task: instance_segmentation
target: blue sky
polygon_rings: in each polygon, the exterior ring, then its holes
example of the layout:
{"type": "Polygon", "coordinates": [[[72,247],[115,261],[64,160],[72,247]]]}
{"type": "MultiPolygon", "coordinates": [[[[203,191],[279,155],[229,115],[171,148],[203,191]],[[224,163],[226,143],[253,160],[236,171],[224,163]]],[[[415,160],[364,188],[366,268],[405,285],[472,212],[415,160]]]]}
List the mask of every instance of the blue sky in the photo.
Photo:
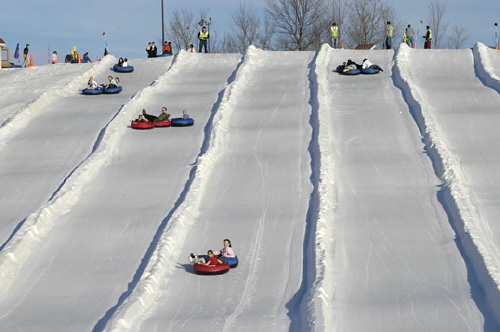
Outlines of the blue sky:
{"type": "MultiPolygon", "coordinates": [[[[13,50],[18,42],[22,46],[29,43],[39,59],[35,62],[47,62],[48,50],[57,50],[59,54],[69,54],[74,44],[80,52],[90,51],[92,60],[103,53],[105,42],[102,32],[106,32],[106,39],[114,56],[132,57],[146,57],[145,48],[148,41],[161,40],[161,0],[120,0],[97,1],[93,0],[64,2],[52,0],[29,0],[17,6],[4,7],[1,23],[0,37],[4,39],[13,50]]],[[[478,40],[490,46],[494,44],[494,35],[493,23],[500,22],[500,0],[448,0],[445,19],[451,23],[461,23],[469,27],[469,39],[466,46],[473,46],[478,40]]],[[[238,5],[238,0],[164,0],[165,19],[168,20],[172,11],[178,8],[190,9],[197,14],[200,8],[208,9],[209,14],[212,18],[212,33],[217,32],[222,34],[231,22],[231,17],[238,5]]],[[[428,12],[427,1],[394,0],[393,4],[402,21],[417,27],[421,19],[426,23],[428,12]]],[[[261,12],[265,5],[265,0],[253,0],[246,3],[261,12]]]]}

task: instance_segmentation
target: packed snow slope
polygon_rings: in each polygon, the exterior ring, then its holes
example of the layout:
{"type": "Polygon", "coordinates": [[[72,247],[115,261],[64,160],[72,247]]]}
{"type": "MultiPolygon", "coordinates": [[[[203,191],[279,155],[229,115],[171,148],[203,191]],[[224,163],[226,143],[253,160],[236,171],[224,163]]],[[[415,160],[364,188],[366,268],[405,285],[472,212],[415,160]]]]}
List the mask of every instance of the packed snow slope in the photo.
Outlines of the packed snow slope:
{"type": "Polygon", "coordinates": [[[500,158],[498,125],[500,118],[500,69],[498,53],[479,44],[472,50],[413,50],[402,45],[398,52],[335,50],[326,45],[316,52],[265,52],[252,47],[244,54],[189,54],[183,51],[174,57],[130,60],[136,71],[119,75],[124,91],[117,95],[84,96],[79,93],[91,75],[104,83],[117,59],[111,56],[93,64],[66,64],[0,71],[0,159],[0,324],[5,331],[398,331],[500,331],[500,228],[496,220],[499,215],[500,158]],[[187,262],[188,254],[220,249],[224,238],[230,238],[241,263],[238,267],[221,276],[198,276],[187,262]],[[128,125],[143,110],[156,115],[164,105],[175,118],[185,110],[195,119],[194,127],[134,130],[128,125]],[[348,58],[360,63],[365,57],[385,69],[379,74],[350,77],[337,74],[334,69],[348,58]]]}

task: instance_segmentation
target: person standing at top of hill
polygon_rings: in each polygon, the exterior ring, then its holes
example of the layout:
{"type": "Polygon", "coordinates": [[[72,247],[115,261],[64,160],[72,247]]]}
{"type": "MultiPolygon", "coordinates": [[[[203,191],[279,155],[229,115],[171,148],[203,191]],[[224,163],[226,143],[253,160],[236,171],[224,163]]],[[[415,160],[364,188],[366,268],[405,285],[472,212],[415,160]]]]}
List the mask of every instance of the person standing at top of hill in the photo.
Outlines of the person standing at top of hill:
{"type": "Polygon", "coordinates": [[[422,37],[425,38],[424,47],[424,49],[431,49],[432,32],[431,31],[430,26],[426,26],[426,35],[422,37]]]}
{"type": "Polygon", "coordinates": [[[392,47],[392,39],[394,31],[393,26],[392,26],[390,21],[388,21],[387,24],[385,35],[386,39],[385,41],[385,45],[386,49],[391,49],[392,47]]]}
{"type": "Polygon", "coordinates": [[[71,59],[74,60],[78,60],[78,53],[76,49],[76,46],[73,46],[71,55],[71,59]]]}
{"type": "Polygon", "coordinates": [[[410,24],[409,23],[405,31],[406,33],[407,40],[406,42],[409,47],[413,47],[414,41],[415,32],[414,31],[410,24]]]}
{"type": "Polygon", "coordinates": [[[203,52],[202,51],[202,47],[204,47],[205,51],[205,53],[208,53],[208,46],[209,33],[206,28],[207,27],[203,26],[201,32],[200,30],[198,34],[199,44],[199,53],[203,52]]]}
{"type": "Polygon", "coordinates": [[[24,49],[23,54],[25,62],[25,67],[29,67],[30,66],[29,55],[29,46],[31,45],[27,44],[26,43],[26,47],[24,49]]]}
{"type": "Polygon", "coordinates": [[[334,49],[338,48],[339,29],[339,27],[335,22],[331,24],[330,31],[332,42],[332,46],[334,49]]]}

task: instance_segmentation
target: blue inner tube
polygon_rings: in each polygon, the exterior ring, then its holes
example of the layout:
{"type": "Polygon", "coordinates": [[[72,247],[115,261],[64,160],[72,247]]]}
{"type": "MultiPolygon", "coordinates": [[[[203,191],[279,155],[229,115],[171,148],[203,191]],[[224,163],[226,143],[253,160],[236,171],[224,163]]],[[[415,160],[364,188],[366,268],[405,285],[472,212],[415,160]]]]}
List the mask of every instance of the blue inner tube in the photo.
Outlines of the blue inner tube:
{"type": "Polygon", "coordinates": [[[235,257],[221,257],[219,258],[220,260],[225,262],[229,264],[231,268],[234,268],[238,266],[238,260],[237,256],[235,257]]]}
{"type": "Polygon", "coordinates": [[[121,67],[116,64],[113,66],[113,70],[116,72],[124,72],[122,73],[132,72],[134,71],[134,67],[132,66],[121,67]]]}
{"type": "Polygon", "coordinates": [[[173,118],[171,121],[171,126],[175,127],[179,127],[192,126],[194,123],[194,119],[190,118],[186,119],[180,118],[173,118]]]}
{"type": "Polygon", "coordinates": [[[82,90],[82,94],[89,95],[98,95],[103,93],[103,90],[99,89],[89,89],[87,88],[82,90]]]}
{"type": "Polygon", "coordinates": [[[8,66],[3,68],[22,68],[22,66],[20,65],[12,65],[8,66]]]}
{"type": "Polygon", "coordinates": [[[376,74],[380,72],[380,69],[378,68],[365,68],[367,69],[362,69],[361,72],[363,74],[376,74]]]}
{"type": "Polygon", "coordinates": [[[110,88],[102,90],[104,94],[116,94],[122,91],[122,87],[120,86],[119,86],[115,88],[110,88]]]}
{"type": "Polygon", "coordinates": [[[343,71],[339,72],[339,74],[344,75],[357,75],[361,73],[361,70],[359,69],[353,69],[355,70],[351,70],[344,72],[343,71]]]}
{"type": "Polygon", "coordinates": [[[174,54],[158,54],[157,57],[166,57],[171,56],[174,54]]]}

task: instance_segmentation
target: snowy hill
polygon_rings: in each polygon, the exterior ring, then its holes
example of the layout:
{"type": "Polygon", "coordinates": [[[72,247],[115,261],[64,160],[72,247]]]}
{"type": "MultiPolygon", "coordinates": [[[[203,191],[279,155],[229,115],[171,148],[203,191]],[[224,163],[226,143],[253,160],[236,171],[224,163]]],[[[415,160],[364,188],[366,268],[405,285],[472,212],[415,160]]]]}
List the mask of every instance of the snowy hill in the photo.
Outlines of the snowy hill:
{"type": "Polygon", "coordinates": [[[95,64],[66,64],[0,71],[0,179],[0,326],[7,331],[500,331],[500,225],[495,221],[500,214],[500,130],[500,54],[478,43],[473,50],[414,50],[402,45],[398,51],[333,50],[325,44],[319,52],[271,52],[250,48],[246,54],[190,54],[183,51],[174,57],[130,60],[136,71],[119,75],[124,91],[116,95],[85,96],[79,93],[91,75],[99,82],[104,82],[117,58],[110,56],[95,64]],[[238,267],[221,276],[198,276],[187,262],[187,255],[221,248],[224,237],[230,239],[241,262],[238,267]],[[175,118],[185,110],[195,119],[194,127],[135,131],[128,125],[144,109],[156,115],[164,105],[175,118]],[[385,69],[379,75],[341,76],[333,70],[347,58],[360,62],[365,57],[385,69]]]}

